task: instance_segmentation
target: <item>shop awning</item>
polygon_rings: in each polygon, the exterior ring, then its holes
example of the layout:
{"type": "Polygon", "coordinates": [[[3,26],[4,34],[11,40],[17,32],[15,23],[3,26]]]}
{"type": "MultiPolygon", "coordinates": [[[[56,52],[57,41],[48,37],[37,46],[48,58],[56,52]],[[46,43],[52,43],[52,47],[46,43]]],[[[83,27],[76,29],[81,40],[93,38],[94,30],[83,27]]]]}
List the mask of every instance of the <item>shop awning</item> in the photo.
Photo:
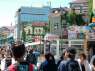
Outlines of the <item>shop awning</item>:
{"type": "Polygon", "coordinates": [[[41,41],[37,42],[27,43],[25,44],[26,48],[27,46],[38,45],[43,44],[43,42],[39,42],[41,41]]]}

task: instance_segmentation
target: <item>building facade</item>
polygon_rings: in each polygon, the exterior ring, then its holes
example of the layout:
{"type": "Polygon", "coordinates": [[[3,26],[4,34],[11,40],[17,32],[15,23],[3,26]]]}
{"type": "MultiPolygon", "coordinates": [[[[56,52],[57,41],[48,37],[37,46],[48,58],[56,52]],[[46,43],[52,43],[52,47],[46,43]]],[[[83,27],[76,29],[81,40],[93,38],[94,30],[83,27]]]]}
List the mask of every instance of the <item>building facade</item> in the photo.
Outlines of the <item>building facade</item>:
{"type": "Polygon", "coordinates": [[[76,1],[72,1],[70,4],[70,8],[74,8],[77,14],[78,13],[88,13],[88,0],[74,0],[76,1]]]}
{"type": "Polygon", "coordinates": [[[8,26],[4,27],[1,27],[0,30],[0,45],[4,45],[2,44],[6,45],[4,44],[9,44],[13,42],[15,40],[13,39],[14,27],[12,26],[8,26]]]}
{"type": "MultiPolygon", "coordinates": [[[[50,11],[50,7],[46,6],[47,7],[22,7],[19,9],[18,9],[16,17],[16,21],[17,31],[17,35],[16,33],[17,37],[16,38],[21,40],[22,39],[26,37],[22,37],[26,34],[22,32],[25,32],[23,31],[25,27],[31,28],[31,30],[33,30],[32,27],[32,23],[37,22],[43,22],[48,23],[48,16],[50,11]]],[[[32,31],[30,32],[32,33],[32,31]]],[[[32,34],[31,35],[32,38],[32,34]]]]}
{"type": "MultiPolygon", "coordinates": [[[[62,17],[65,17],[61,15],[64,15],[66,12],[64,8],[54,8],[54,9],[52,9],[51,13],[50,13],[50,15],[49,15],[49,23],[50,23],[50,33],[58,35],[59,37],[63,37],[65,35],[64,31],[65,31],[65,29],[67,25],[66,18],[64,18],[62,19],[62,17]]],[[[66,34],[66,35],[68,35],[66,34]]],[[[66,32],[67,33],[67,32],[66,32]]]]}
{"type": "Polygon", "coordinates": [[[35,42],[37,42],[43,40],[45,35],[47,31],[46,29],[48,24],[43,22],[34,22],[36,23],[32,23],[33,33],[33,37],[35,42]]]}

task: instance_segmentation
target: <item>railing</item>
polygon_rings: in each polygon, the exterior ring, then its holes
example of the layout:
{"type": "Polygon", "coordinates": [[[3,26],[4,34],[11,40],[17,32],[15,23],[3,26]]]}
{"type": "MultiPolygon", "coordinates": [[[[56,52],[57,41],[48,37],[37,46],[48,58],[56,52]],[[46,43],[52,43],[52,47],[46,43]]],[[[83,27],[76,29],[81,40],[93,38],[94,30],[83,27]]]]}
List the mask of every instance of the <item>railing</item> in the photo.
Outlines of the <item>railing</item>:
{"type": "Polygon", "coordinates": [[[70,47],[73,45],[84,45],[84,39],[63,39],[63,45],[68,45],[70,47]],[[65,42],[66,42],[66,43],[65,44],[65,42]]]}

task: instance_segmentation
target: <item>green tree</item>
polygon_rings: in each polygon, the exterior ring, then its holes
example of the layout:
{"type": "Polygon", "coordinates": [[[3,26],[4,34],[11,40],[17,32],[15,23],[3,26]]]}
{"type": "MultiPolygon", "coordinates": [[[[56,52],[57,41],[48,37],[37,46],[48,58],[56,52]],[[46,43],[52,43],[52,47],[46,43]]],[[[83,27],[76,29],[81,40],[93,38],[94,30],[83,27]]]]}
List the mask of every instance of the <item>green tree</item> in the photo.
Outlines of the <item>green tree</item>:
{"type": "Polygon", "coordinates": [[[48,25],[45,26],[44,29],[46,33],[50,32],[50,21],[49,19],[48,25]]]}
{"type": "Polygon", "coordinates": [[[25,43],[26,39],[26,33],[24,29],[24,27],[23,25],[22,32],[22,39],[25,43]]]}
{"type": "Polygon", "coordinates": [[[66,18],[66,19],[70,26],[71,25],[75,25],[73,24],[78,25],[80,25],[78,26],[83,25],[84,21],[82,17],[82,14],[77,14],[76,15],[75,10],[71,9],[73,10],[69,13],[67,13],[66,18]]]}
{"type": "Polygon", "coordinates": [[[78,26],[83,25],[84,21],[82,17],[82,14],[76,14],[75,9],[72,9],[71,12],[66,12],[66,13],[61,15],[61,23],[63,19],[64,20],[65,19],[67,23],[70,23],[68,25],[70,26],[75,24],[76,25],[80,25],[78,26]]]}
{"type": "Polygon", "coordinates": [[[70,25],[68,24],[70,21],[70,15],[67,10],[64,14],[61,14],[61,24],[63,24],[63,20],[65,20],[68,27],[70,25]]]}
{"type": "Polygon", "coordinates": [[[70,13],[67,13],[66,18],[66,19],[70,26],[71,25],[76,24],[76,20],[77,14],[75,13],[75,9],[72,9],[70,13]]]}
{"type": "Polygon", "coordinates": [[[93,4],[93,0],[88,0],[88,12],[90,20],[90,22],[91,22],[93,14],[92,11],[93,4]]]}
{"type": "Polygon", "coordinates": [[[49,26],[45,26],[44,29],[46,33],[49,32],[50,32],[50,27],[49,26]]]}
{"type": "Polygon", "coordinates": [[[78,26],[80,26],[84,24],[85,23],[82,17],[82,14],[77,14],[76,17],[76,22],[78,26]]]}

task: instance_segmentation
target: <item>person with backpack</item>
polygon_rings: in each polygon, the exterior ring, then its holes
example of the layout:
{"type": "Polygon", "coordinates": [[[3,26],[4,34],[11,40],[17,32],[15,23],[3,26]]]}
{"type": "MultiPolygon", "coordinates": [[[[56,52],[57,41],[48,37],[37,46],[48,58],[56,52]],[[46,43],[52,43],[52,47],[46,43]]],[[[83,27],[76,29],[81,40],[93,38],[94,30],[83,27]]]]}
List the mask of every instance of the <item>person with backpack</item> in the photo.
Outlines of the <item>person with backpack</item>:
{"type": "Polygon", "coordinates": [[[63,57],[64,54],[63,53],[57,63],[57,69],[59,67],[60,63],[64,60],[63,57]]]}
{"type": "Polygon", "coordinates": [[[81,71],[81,69],[80,69],[78,61],[75,60],[76,52],[75,48],[70,47],[70,48],[67,49],[68,55],[68,60],[66,64],[67,71],[81,71]]]}
{"type": "Polygon", "coordinates": [[[66,56],[66,60],[62,62],[59,68],[59,71],[81,71],[81,70],[78,63],[75,59],[76,51],[74,48],[70,47],[66,49],[65,56],[66,56]]]}
{"type": "Polygon", "coordinates": [[[62,71],[66,71],[66,64],[68,60],[68,58],[69,52],[68,54],[67,49],[66,49],[62,52],[64,53],[63,58],[64,58],[60,63],[58,67],[58,71],[62,71]],[[63,70],[63,69],[64,69],[65,70],[63,70]]]}
{"type": "Polygon", "coordinates": [[[26,49],[24,44],[20,42],[15,42],[17,43],[12,44],[11,50],[13,58],[18,62],[14,64],[12,64],[5,70],[3,71],[35,71],[35,65],[33,64],[28,63],[26,60],[24,60],[26,49]]]}

